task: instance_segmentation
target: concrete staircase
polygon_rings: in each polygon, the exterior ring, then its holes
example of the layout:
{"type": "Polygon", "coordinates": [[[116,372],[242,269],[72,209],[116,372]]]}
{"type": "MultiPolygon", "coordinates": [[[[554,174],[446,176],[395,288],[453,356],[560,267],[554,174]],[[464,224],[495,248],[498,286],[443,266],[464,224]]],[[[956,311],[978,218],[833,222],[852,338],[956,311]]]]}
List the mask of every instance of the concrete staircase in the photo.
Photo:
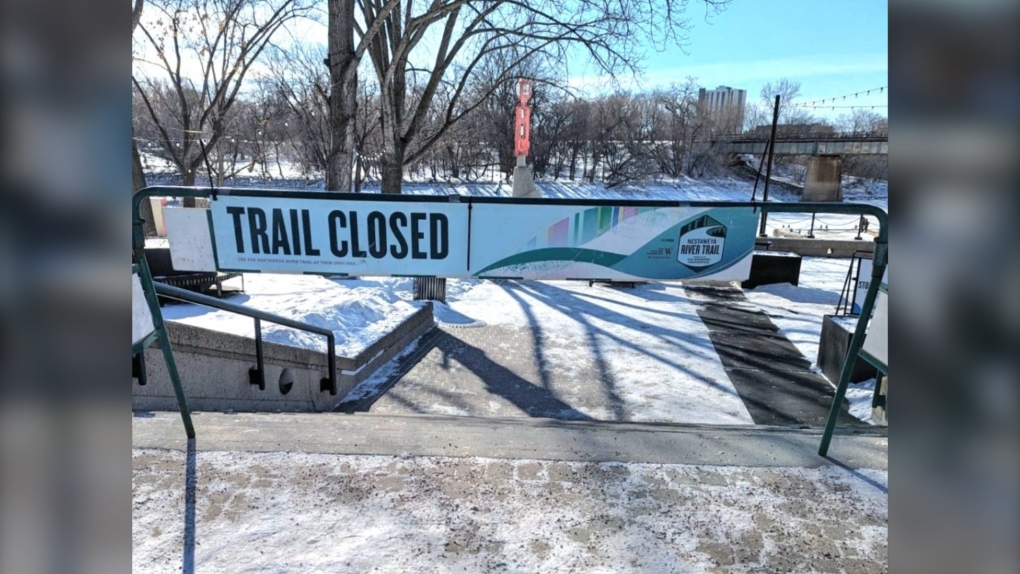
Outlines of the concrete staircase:
{"type": "MultiPolygon", "coordinates": [[[[320,389],[320,381],[328,372],[327,353],[264,342],[265,390],[250,382],[249,369],[256,365],[255,341],[249,338],[169,321],[167,326],[177,365],[188,402],[194,411],[273,412],[319,412],[332,410],[348,392],[435,325],[431,302],[353,358],[337,356],[338,393],[334,395],[320,389]]],[[[177,403],[160,348],[154,344],[144,352],[146,380],[144,386],[133,380],[132,406],[134,410],[177,410],[177,403]]]]}

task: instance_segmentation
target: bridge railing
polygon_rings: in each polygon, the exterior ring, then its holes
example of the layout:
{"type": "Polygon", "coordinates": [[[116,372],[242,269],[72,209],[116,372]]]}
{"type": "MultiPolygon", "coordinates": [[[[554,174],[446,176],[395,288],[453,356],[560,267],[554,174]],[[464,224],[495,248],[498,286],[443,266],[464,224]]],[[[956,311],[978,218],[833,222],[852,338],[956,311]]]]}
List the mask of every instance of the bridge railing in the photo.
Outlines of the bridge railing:
{"type": "MultiPolygon", "coordinates": [[[[777,134],[776,141],[806,140],[821,141],[863,141],[888,140],[888,130],[879,131],[855,131],[833,132],[803,131],[781,133],[777,134]]],[[[768,139],[768,134],[764,134],[752,132],[720,134],[707,139],[711,141],[728,141],[739,142],[743,141],[752,142],[764,141],[768,139]]]]}

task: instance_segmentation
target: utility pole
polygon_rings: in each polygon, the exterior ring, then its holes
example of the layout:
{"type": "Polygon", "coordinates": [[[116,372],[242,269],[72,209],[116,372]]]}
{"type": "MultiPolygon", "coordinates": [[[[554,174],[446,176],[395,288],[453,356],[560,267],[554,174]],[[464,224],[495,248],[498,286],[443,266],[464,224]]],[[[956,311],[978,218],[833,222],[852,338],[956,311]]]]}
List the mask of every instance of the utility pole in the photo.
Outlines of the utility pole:
{"type": "MultiPolygon", "coordinates": [[[[772,163],[773,165],[773,155],[780,105],[780,94],[775,96],[774,112],[770,138],[768,144],[768,156],[763,196],[763,202],[767,202],[770,182],[772,163]]],[[[760,237],[767,237],[766,228],[767,212],[763,210],[760,223],[759,234],[760,237]]]]}

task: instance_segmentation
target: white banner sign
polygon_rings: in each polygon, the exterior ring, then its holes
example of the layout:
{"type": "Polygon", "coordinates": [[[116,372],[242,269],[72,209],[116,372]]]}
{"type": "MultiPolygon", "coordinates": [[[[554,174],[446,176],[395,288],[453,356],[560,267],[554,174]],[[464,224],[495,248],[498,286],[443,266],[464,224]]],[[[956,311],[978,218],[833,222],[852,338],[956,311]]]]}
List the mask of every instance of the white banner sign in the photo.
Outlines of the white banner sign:
{"type": "MultiPolygon", "coordinates": [[[[209,221],[216,270],[329,274],[552,279],[666,280],[687,279],[742,280],[748,278],[758,215],[749,208],[700,208],[637,202],[517,202],[462,198],[436,201],[404,196],[382,200],[380,196],[361,196],[356,199],[319,197],[314,194],[241,194],[223,194],[210,202],[209,221]]],[[[170,227],[172,249],[190,242],[175,241],[170,227]]],[[[173,261],[201,260],[182,256],[173,261]]]]}
{"type": "Polygon", "coordinates": [[[302,200],[237,196],[224,196],[210,203],[218,269],[224,270],[245,270],[363,275],[422,275],[453,276],[461,274],[466,260],[467,222],[457,203],[421,202],[411,205],[401,202],[302,200]]]}

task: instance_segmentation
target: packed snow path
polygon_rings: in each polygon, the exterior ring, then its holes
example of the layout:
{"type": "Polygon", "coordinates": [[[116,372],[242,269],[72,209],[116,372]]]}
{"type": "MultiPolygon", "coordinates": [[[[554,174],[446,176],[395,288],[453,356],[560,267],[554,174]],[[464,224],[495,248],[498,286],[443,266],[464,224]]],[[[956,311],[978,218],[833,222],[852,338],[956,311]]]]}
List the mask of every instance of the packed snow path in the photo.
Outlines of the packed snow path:
{"type": "MultiPolygon", "coordinates": [[[[709,330],[711,340],[729,376],[756,423],[766,425],[824,427],[834,396],[834,388],[824,377],[811,369],[812,364],[772,321],[768,315],[751,304],[738,287],[688,287],[688,293],[707,299],[697,312],[709,330]]],[[[845,425],[860,425],[860,421],[851,416],[844,401],[838,424],[845,425]]]]}
{"type": "Polygon", "coordinates": [[[436,305],[441,327],[418,343],[419,347],[396,366],[396,372],[381,372],[350,394],[341,410],[364,410],[384,414],[433,414],[500,417],[533,416],[572,420],[649,421],[719,424],[754,424],[753,420],[727,376],[697,313],[697,302],[688,299],[680,285],[642,284],[633,289],[591,287],[585,282],[490,281],[453,283],[450,306],[436,305]],[[484,326],[464,328],[455,325],[464,323],[484,326]]]}
{"type": "MultiPolygon", "coordinates": [[[[764,424],[821,426],[832,398],[831,386],[810,370],[810,363],[761,312],[752,313],[765,327],[733,316],[728,319],[746,323],[741,333],[721,333],[719,318],[705,313],[731,312],[729,301],[720,305],[719,296],[670,284],[642,284],[632,288],[589,287],[585,282],[455,282],[449,306],[438,305],[437,314],[442,326],[420,340],[416,349],[350,394],[340,410],[392,414],[431,414],[502,417],[526,416],[573,420],[628,421],[716,424],[764,424]]],[[[744,308],[749,305],[738,288],[723,288],[739,297],[744,308]]]]}

